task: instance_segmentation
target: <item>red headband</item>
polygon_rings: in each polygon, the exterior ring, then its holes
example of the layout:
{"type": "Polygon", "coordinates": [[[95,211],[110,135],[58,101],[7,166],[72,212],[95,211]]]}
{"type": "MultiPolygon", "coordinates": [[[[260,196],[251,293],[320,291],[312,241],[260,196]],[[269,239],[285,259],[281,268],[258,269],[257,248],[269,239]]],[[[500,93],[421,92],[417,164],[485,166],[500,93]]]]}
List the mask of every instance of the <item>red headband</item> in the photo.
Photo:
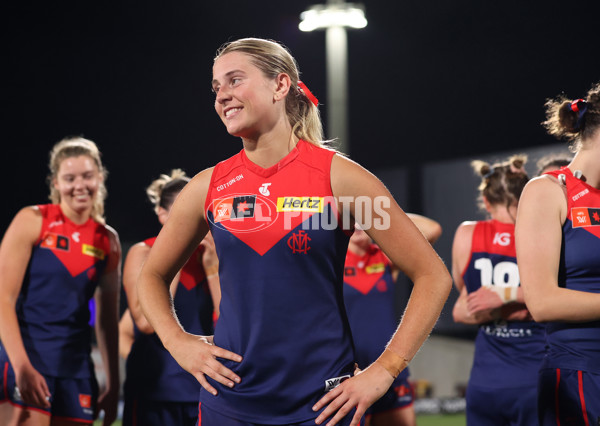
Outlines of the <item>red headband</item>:
{"type": "Polygon", "coordinates": [[[316,106],[318,106],[318,100],[313,94],[302,81],[298,80],[298,87],[301,92],[316,106]]]}

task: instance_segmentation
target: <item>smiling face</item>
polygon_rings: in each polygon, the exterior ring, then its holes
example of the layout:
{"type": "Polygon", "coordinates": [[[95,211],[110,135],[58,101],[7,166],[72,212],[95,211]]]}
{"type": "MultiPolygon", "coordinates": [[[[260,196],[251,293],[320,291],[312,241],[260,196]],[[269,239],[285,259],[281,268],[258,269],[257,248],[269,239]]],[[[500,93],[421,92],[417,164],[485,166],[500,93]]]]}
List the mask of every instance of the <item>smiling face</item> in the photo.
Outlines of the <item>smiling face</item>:
{"type": "Polygon", "coordinates": [[[72,212],[79,215],[91,212],[99,188],[102,181],[102,176],[95,162],[91,157],[84,155],[68,157],[61,162],[53,182],[54,187],[58,192],[60,196],[60,203],[61,207],[65,213],[72,212]]]}
{"type": "Polygon", "coordinates": [[[241,52],[232,52],[223,55],[216,60],[213,67],[213,75],[212,88],[215,94],[215,109],[231,135],[249,139],[255,139],[273,128],[285,112],[283,102],[278,102],[282,97],[277,88],[277,79],[268,79],[262,71],[252,64],[248,55],[241,52]]]}

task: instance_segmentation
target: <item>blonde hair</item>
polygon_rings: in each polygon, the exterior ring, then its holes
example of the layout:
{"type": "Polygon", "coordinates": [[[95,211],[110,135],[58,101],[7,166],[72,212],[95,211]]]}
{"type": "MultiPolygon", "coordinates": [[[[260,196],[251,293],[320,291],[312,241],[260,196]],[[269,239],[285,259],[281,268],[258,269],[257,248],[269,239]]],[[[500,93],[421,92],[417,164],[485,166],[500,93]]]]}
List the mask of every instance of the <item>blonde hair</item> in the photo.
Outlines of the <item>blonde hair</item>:
{"type": "Polygon", "coordinates": [[[491,205],[504,205],[508,207],[515,203],[518,203],[523,189],[529,178],[524,168],[527,158],[525,154],[511,156],[507,161],[496,163],[491,165],[485,161],[479,160],[472,161],[471,165],[474,171],[481,176],[482,180],[478,188],[480,192],[479,201],[479,206],[482,210],[486,210],[483,201],[484,196],[491,205]]]}
{"type": "Polygon", "coordinates": [[[190,179],[182,169],[173,169],[170,175],[162,174],[147,187],[146,192],[149,199],[154,206],[154,209],[157,215],[161,207],[167,210],[171,207],[176,197],[183,188],[190,180],[190,179]]]}
{"type": "Polygon", "coordinates": [[[99,186],[92,206],[91,217],[96,221],[105,225],[104,210],[104,202],[107,196],[107,192],[105,182],[108,172],[104,167],[101,160],[101,153],[96,145],[93,141],[80,137],[76,136],[74,137],[67,137],[56,143],[50,152],[49,157],[49,174],[47,178],[50,190],[49,198],[53,204],[59,204],[61,200],[59,191],[54,187],[54,183],[57,177],[58,171],[63,160],[73,157],[86,156],[93,160],[101,176],[99,186]]]}
{"type": "Polygon", "coordinates": [[[249,56],[252,64],[262,71],[266,77],[274,79],[283,72],[290,77],[291,83],[290,90],[286,98],[286,114],[291,125],[294,135],[315,145],[322,146],[324,137],[322,124],[318,108],[298,86],[300,72],[296,61],[286,47],[276,41],[257,38],[245,38],[226,43],[218,49],[214,61],[227,53],[240,52],[249,56]]]}

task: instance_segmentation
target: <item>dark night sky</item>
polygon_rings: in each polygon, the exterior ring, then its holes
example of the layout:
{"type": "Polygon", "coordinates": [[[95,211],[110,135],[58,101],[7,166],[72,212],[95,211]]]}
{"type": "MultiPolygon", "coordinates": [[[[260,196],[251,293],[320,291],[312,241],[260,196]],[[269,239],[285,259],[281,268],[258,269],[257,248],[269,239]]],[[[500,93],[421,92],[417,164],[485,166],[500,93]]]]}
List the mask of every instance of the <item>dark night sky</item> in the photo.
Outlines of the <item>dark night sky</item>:
{"type": "MultiPolygon", "coordinates": [[[[108,222],[118,230],[123,241],[138,241],[156,233],[159,227],[143,190],[157,175],[178,166],[193,174],[239,151],[242,143],[227,134],[214,111],[210,87],[212,56],[221,42],[247,36],[273,38],[286,44],[299,62],[303,79],[322,102],[322,115],[326,116],[325,59],[324,32],[303,33],[298,30],[299,13],[317,1],[191,1],[95,2],[78,0],[54,2],[22,1],[2,5],[2,82],[4,153],[1,157],[1,176],[8,188],[0,222],[3,231],[20,206],[46,202],[47,154],[53,144],[66,135],[81,134],[99,143],[109,172],[107,210],[108,222]]],[[[545,99],[563,92],[572,97],[583,96],[592,84],[600,79],[598,1],[420,1],[366,0],[368,28],[349,32],[350,126],[352,157],[371,170],[408,165],[553,143],[540,126],[545,99]]]]}

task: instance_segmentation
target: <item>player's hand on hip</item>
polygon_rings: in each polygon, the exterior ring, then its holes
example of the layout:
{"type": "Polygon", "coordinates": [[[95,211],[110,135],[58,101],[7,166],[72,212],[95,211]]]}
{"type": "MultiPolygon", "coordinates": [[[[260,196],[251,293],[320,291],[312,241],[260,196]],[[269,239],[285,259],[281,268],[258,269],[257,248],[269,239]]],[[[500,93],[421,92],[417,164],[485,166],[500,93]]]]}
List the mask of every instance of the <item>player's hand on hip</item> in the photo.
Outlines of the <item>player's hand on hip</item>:
{"type": "Polygon", "coordinates": [[[29,364],[22,367],[19,371],[15,371],[16,379],[16,385],[23,400],[26,404],[46,408],[50,407],[50,399],[51,395],[44,377],[30,364],[29,364]]]}
{"type": "Polygon", "coordinates": [[[171,353],[180,365],[194,376],[202,386],[205,389],[214,395],[218,392],[208,381],[205,376],[209,376],[217,382],[229,387],[233,387],[237,383],[241,383],[241,378],[231,370],[223,365],[217,358],[225,359],[240,363],[243,359],[240,355],[214,345],[212,336],[201,336],[185,333],[184,337],[175,345],[171,353]]]}
{"type": "Polygon", "coordinates": [[[386,392],[394,381],[394,379],[386,369],[377,364],[373,364],[366,369],[361,371],[353,377],[344,381],[338,386],[330,391],[325,395],[313,406],[313,410],[317,411],[324,407],[325,408],[315,421],[316,424],[320,424],[333,415],[331,419],[326,426],[332,426],[336,424],[351,412],[353,408],[357,408],[352,419],[350,426],[359,425],[360,421],[366,410],[386,392]]]}

